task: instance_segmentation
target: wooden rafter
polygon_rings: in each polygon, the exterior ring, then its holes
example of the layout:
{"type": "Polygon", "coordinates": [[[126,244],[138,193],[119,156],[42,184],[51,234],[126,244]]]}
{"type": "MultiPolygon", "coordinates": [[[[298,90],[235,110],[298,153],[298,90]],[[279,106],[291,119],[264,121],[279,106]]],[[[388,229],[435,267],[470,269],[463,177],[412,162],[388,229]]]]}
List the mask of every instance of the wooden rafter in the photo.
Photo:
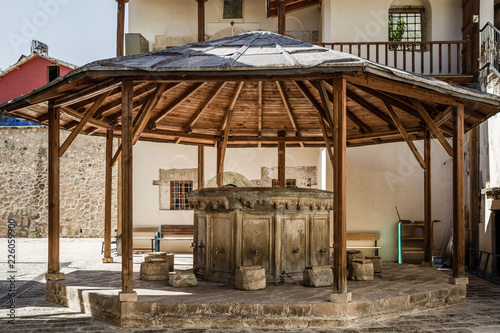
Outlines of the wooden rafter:
{"type": "Polygon", "coordinates": [[[445,122],[449,120],[452,116],[453,108],[452,106],[448,106],[445,110],[438,115],[434,120],[435,124],[439,127],[440,126],[445,122]]]}
{"type": "Polygon", "coordinates": [[[222,83],[218,83],[212,92],[199,109],[195,112],[191,118],[186,124],[184,127],[185,132],[190,132],[195,123],[198,121],[202,114],[216,98],[224,87],[226,83],[227,82],[220,82],[222,83]]]}
{"type": "Polygon", "coordinates": [[[317,84],[316,88],[317,88],[320,94],[320,98],[323,106],[323,110],[325,111],[325,116],[330,125],[330,126],[333,130],[334,126],[333,122],[334,116],[332,106],[330,102],[330,100],[328,96],[328,93],[324,84],[323,80],[321,80],[317,82],[317,84]]]}
{"type": "Polygon", "coordinates": [[[346,92],[347,97],[376,116],[383,121],[388,124],[389,128],[391,128],[391,129],[395,128],[392,119],[383,112],[373,105],[350,90],[347,90],[347,94],[346,92]]]}
{"type": "Polygon", "coordinates": [[[181,104],[194,93],[202,86],[204,85],[203,81],[202,83],[198,82],[190,86],[182,95],[177,98],[166,107],[156,116],[150,121],[150,125],[155,125],[173,111],[177,107],[181,104]]]}
{"type": "MultiPolygon", "coordinates": [[[[77,111],[69,107],[61,107],[60,110],[71,118],[80,122],[84,116],[77,111]]],[[[111,129],[111,125],[105,121],[104,120],[100,120],[92,119],[92,118],[88,120],[88,123],[95,127],[109,129],[111,129]]]]}
{"type": "Polygon", "coordinates": [[[407,144],[417,160],[422,168],[425,170],[425,162],[420,154],[414,144],[399,118],[393,109],[392,105],[387,102],[385,102],[385,104],[390,115],[397,127],[407,144]]]}
{"type": "Polygon", "coordinates": [[[300,132],[298,128],[296,120],[293,113],[293,110],[288,97],[285,90],[284,83],[281,81],[275,81],[276,85],[288,116],[290,120],[292,126],[295,132],[300,136],[300,132]]]}
{"type": "Polygon", "coordinates": [[[225,113],[223,121],[218,131],[219,135],[227,128],[228,128],[230,120],[230,116],[240,95],[242,89],[245,82],[241,81],[242,82],[239,82],[232,97],[231,102],[228,108],[225,113]]]}
{"type": "Polygon", "coordinates": [[[110,91],[103,93],[87,112],[85,114],[76,127],[72,132],[67,138],[63,144],[59,149],[59,157],[63,156],[66,151],[71,144],[77,136],[87,124],[103,102],[109,95],[110,91]]]}
{"type": "Polygon", "coordinates": [[[412,100],[412,102],[415,106],[423,119],[430,129],[434,135],[439,141],[448,154],[449,156],[453,157],[453,149],[446,139],[445,138],[441,131],[428,114],[422,105],[418,100],[412,100]]]}
{"type": "Polygon", "coordinates": [[[315,98],[304,83],[305,82],[299,81],[293,81],[305,98],[321,115],[326,123],[327,126],[331,128],[325,111],[321,105],[315,98]]]}
{"type": "Polygon", "coordinates": [[[155,91],[150,98],[145,107],[142,113],[141,113],[137,122],[134,122],[134,127],[132,141],[132,143],[134,146],[145,128],[150,118],[151,113],[158,103],[162,95],[168,87],[168,83],[163,83],[159,84],[155,91]]]}
{"type": "Polygon", "coordinates": [[[104,82],[96,84],[91,84],[89,87],[82,89],[75,93],[68,96],[66,95],[63,97],[54,99],[54,103],[56,107],[60,107],[69,106],[76,103],[90,99],[103,93],[114,89],[119,86],[122,82],[115,78],[111,78],[104,81],[104,82]]]}

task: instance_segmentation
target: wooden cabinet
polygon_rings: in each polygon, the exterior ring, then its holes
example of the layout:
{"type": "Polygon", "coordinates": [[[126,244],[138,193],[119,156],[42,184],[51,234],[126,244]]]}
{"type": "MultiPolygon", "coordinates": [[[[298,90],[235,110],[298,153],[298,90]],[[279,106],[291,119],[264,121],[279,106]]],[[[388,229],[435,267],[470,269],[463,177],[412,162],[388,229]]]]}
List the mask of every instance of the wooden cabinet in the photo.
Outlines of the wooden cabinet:
{"type": "Polygon", "coordinates": [[[424,260],[424,223],[419,221],[407,223],[403,222],[398,222],[398,262],[401,263],[421,264],[424,260]]]}

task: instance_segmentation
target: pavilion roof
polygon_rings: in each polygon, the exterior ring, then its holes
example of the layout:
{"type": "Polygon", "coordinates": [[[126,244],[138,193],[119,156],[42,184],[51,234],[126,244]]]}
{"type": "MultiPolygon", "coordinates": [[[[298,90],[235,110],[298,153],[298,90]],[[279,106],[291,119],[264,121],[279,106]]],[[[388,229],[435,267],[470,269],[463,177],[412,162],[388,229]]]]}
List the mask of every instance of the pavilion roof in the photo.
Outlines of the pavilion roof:
{"type": "Polygon", "coordinates": [[[43,123],[48,122],[47,109],[49,101],[62,110],[61,127],[73,130],[88,112],[93,112],[82,132],[89,134],[104,134],[105,130],[112,129],[119,135],[121,127],[121,85],[123,80],[132,80],[134,85],[133,105],[136,122],[147,121],[139,139],[192,144],[213,145],[223,138],[224,131],[229,128],[228,146],[274,146],[279,141],[286,141],[288,145],[324,146],[323,130],[332,137],[331,117],[326,101],[333,102],[332,78],[343,77],[347,83],[347,135],[348,147],[388,142],[404,141],[393,113],[412,139],[423,138],[426,123],[430,120],[447,136],[452,133],[451,112],[454,105],[465,104],[465,125],[468,130],[496,113],[500,105],[500,98],[477,90],[452,85],[445,82],[382,65],[348,54],[317,46],[269,32],[252,32],[236,36],[157,51],[96,61],[79,68],[44,86],[0,106],[0,110],[43,123]]]}

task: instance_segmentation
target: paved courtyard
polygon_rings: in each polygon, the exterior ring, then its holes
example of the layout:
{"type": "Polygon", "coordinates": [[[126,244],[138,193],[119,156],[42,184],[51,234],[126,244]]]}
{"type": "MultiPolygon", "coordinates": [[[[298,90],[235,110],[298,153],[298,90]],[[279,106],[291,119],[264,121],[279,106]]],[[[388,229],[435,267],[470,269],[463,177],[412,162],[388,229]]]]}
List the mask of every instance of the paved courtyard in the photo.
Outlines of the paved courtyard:
{"type": "MultiPolygon", "coordinates": [[[[172,332],[226,332],[230,331],[241,332],[306,332],[302,329],[271,330],[267,329],[240,329],[236,330],[220,329],[212,329],[208,330],[194,329],[177,330],[173,329],[123,329],[95,319],[88,315],[45,301],[45,286],[43,275],[46,269],[47,253],[47,239],[18,239],[16,250],[16,289],[18,293],[29,287],[26,291],[17,298],[15,312],[16,317],[15,325],[10,324],[8,316],[10,312],[6,305],[0,308],[0,332],[172,332]]],[[[500,286],[470,275],[467,304],[444,309],[404,316],[396,320],[379,321],[352,327],[328,330],[322,329],[308,329],[309,332],[475,332],[500,332],[500,286]]],[[[102,239],[61,239],[61,262],[65,273],[91,269],[99,264],[102,256],[100,252],[102,239]]],[[[0,304],[7,300],[2,297],[9,289],[7,258],[7,241],[1,238],[0,243],[0,258],[0,304]]],[[[176,256],[176,268],[183,268],[189,266],[190,256],[176,256]]],[[[134,262],[140,262],[143,255],[137,254],[134,262]]]]}

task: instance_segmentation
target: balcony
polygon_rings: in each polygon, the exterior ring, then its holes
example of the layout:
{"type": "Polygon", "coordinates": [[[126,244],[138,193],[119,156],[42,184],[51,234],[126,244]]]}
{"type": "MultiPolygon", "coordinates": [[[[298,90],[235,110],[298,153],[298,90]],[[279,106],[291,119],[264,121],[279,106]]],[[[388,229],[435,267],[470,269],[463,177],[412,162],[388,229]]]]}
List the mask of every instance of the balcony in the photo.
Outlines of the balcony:
{"type": "Polygon", "coordinates": [[[365,42],[357,43],[353,42],[315,43],[317,45],[352,54],[381,64],[424,75],[431,76],[444,81],[456,84],[470,86],[473,82],[473,72],[470,53],[470,40],[463,40],[461,41],[439,41],[417,42],[365,42]]]}

